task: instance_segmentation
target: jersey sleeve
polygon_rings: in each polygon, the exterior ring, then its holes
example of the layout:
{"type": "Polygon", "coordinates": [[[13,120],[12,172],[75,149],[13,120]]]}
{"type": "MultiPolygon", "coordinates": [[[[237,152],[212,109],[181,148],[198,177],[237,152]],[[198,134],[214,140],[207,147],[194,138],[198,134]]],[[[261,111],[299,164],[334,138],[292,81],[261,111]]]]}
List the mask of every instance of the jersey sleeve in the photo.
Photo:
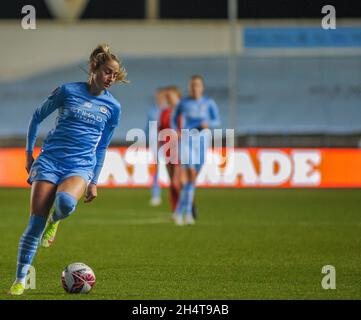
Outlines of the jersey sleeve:
{"type": "Polygon", "coordinates": [[[176,130],[181,129],[181,125],[183,121],[182,116],[182,110],[183,106],[182,102],[179,102],[177,106],[175,108],[170,117],[170,124],[172,129],[176,130]]]}
{"type": "Polygon", "coordinates": [[[121,113],[121,107],[122,106],[118,105],[117,106],[114,110],[111,117],[108,122],[107,125],[107,126],[115,128],[119,125],[121,113]]]}
{"type": "Polygon", "coordinates": [[[150,109],[149,109],[147,113],[145,129],[146,143],[149,143],[149,137],[151,134],[149,133],[150,129],[150,121],[156,121],[157,123],[157,128],[158,130],[159,122],[159,118],[160,114],[158,114],[158,118],[156,115],[155,117],[155,113],[152,108],[150,109]]]}
{"type": "Polygon", "coordinates": [[[115,130],[115,127],[113,127],[107,126],[104,130],[101,138],[96,150],[96,164],[93,171],[93,177],[91,181],[92,184],[97,184],[100,173],[103,166],[104,161],[106,153],[106,151],[110,143],[115,130]]]}
{"type": "Polygon", "coordinates": [[[62,86],[55,89],[45,101],[43,102],[41,106],[37,108],[33,114],[28,126],[26,144],[26,150],[28,153],[32,153],[34,149],[35,144],[38,133],[40,123],[47,117],[63,104],[64,98],[64,90],[63,86],[62,86]]]}
{"type": "Polygon", "coordinates": [[[148,110],[146,118],[145,128],[146,142],[150,141],[149,140],[149,134],[148,136],[149,129],[150,113],[148,110]]]}
{"type": "Polygon", "coordinates": [[[92,184],[97,184],[100,173],[103,166],[105,157],[106,155],[106,151],[110,143],[113,136],[115,130],[119,123],[120,119],[120,108],[117,108],[115,112],[113,113],[112,117],[107,124],[103,132],[100,140],[97,147],[96,152],[96,164],[93,171],[93,177],[91,181],[92,184]]]}
{"type": "Polygon", "coordinates": [[[214,128],[220,126],[220,119],[219,110],[217,105],[214,100],[211,100],[209,106],[209,126],[210,128],[214,128]]]}

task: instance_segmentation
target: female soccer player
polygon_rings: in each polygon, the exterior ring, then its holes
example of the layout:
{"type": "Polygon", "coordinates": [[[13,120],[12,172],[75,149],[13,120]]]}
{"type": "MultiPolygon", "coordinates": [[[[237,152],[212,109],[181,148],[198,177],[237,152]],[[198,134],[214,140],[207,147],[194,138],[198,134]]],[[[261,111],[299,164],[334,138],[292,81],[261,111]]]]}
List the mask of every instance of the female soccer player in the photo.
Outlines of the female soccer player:
{"type": "MultiPolygon", "coordinates": [[[[146,130],[145,132],[146,134],[148,145],[150,141],[149,132],[150,125],[150,121],[155,121],[159,124],[159,120],[160,114],[165,107],[167,103],[166,94],[167,90],[164,88],[158,88],[155,93],[155,104],[149,110],[147,115],[146,130]]],[[[158,177],[159,171],[158,160],[156,166],[153,176],[153,182],[151,188],[151,193],[150,206],[158,206],[162,203],[161,192],[161,188],[159,184],[158,177]]],[[[156,157],[158,155],[153,155],[156,157]]]]}
{"type": "Polygon", "coordinates": [[[190,80],[189,85],[189,97],[182,99],[176,108],[172,118],[172,127],[180,129],[177,123],[178,116],[181,116],[181,128],[190,130],[195,129],[197,134],[190,132],[191,136],[187,139],[181,138],[180,155],[183,173],[182,175],[185,179],[175,212],[175,221],[176,225],[193,224],[195,223],[192,213],[192,206],[194,198],[195,186],[196,178],[204,163],[208,146],[207,137],[202,135],[202,130],[208,128],[213,128],[220,125],[219,112],[216,103],[210,98],[203,96],[204,88],[204,83],[203,78],[199,75],[193,75],[190,80]],[[185,212],[185,220],[182,219],[185,212]]]}
{"type": "MultiPolygon", "coordinates": [[[[165,155],[164,155],[167,160],[166,166],[170,180],[169,190],[171,207],[173,213],[175,209],[178,201],[181,186],[180,167],[178,163],[178,154],[177,145],[172,145],[176,147],[170,146],[170,149],[165,150],[165,155]]],[[[170,86],[166,88],[166,96],[168,104],[168,107],[163,109],[160,115],[159,122],[159,130],[160,134],[162,134],[162,130],[168,129],[172,129],[171,120],[172,114],[175,108],[178,104],[181,98],[181,92],[178,87],[174,86],[170,86]]],[[[163,131],[163,132],[167,133],[165,137],[163,145],[167,144],[171,144],[177,141],[177,135],[169,136],[170,130],[168,131],[163,131]]]]}
{"type": "Polygon", "coordinates": [[[49,247],[54,240],[55,234],[60,220],[66,218],[75,210],[77,203],[86,190],[85,202],[91,202],[97,195],[97,181],[104,161],[106,150],[111,140],[114,130],[118,126],[121,110],[120,104],[107,90],[117,81],[128,83],[125,70],[121,62],[115,55],[111,53],[108,45],[103,44],[94,49],[89,58],[89,78],[87,82],[66,83],[54,90],[41,106],[34,112],[28,128],[26,150],[26,169],[29,173],[28,181],[31,185],[30,218],[27,228],[20,239],[18,253],[16,279],[10,289],[10,295],[20,295],[24,292],[26,276],[35,254],[40,238],[42,246],[49,247]],[[39,124],[55,110],[59,110],[55,128],[49,132],[43,144],[39,157],[34,161],[33,152],[38,130],[39,124]],[[53,203],[55,208],[54,212],[49,216],[53,203]],[[47,218],[48,222],[45,230],[47,218]]]}

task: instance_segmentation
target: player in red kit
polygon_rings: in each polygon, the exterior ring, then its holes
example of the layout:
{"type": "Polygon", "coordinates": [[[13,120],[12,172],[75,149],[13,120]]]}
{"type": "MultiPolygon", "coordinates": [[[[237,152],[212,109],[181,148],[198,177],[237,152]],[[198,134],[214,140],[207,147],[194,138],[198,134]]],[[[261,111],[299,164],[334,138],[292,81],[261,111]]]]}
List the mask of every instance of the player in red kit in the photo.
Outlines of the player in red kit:
{"type": "MultiPolygon", "coordinates": [[[[175,132],[171,133],[167,130],[168,131],[163,131],[166,133],[162,139],[161,145],[170,144],[170,148],[165,148],[164,150],[165,154],[164,155],[167,160],[166,165],[170,181],[169,189],[170,197],[171,209],[174,213],[178,201],[179,195],[181,188],[181,170],[180,166],[178,162],[178,139],[175,132]]],[[[165,129],[171,129],[171,122],[172,114],[174,109],[177,105],[181,98],[181,91],[175,86],[170,86],[166,88],[166,94],[168,106],[162,110],[159,120],[159,132],[165,129]]]]}

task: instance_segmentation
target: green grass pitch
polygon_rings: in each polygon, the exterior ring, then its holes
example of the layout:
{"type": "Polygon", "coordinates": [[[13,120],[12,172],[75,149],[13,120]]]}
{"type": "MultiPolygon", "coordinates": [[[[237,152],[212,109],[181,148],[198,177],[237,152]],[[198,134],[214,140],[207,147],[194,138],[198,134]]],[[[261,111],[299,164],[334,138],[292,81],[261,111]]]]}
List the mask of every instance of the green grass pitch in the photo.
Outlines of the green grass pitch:
{"type": "Polygon", "coordinates": [[[80,203],[75,213],[61,224],[53,247],[47,249],[39,248],[34,263],[36,270],[36,290],[27,290],[22,297],[10,297],[5,294],[12,283],[15,271],[18,240],[26,225],[28,217],[29,189],[0,189],[0,299],[225,299],[361,299],[361,190],[246,190],[198,189],[196,195],[200,217],[195,226],[175,227],[170,220],[167,189],[163,191],[163,205],[152,209],[148,204],[150,191],[143,189],[100,189],[98,198],[91,204],[80,203]],[[65,266],[74,262],[84,262],[93,268],[98,281],[89,295],[74,295],[66,294],[60,284],[60,274],[65,266]],[[321,270],[324,265],[333,265],[336,269],[336,290],[324,290],[321,286],[322,276],[321,270]]]}

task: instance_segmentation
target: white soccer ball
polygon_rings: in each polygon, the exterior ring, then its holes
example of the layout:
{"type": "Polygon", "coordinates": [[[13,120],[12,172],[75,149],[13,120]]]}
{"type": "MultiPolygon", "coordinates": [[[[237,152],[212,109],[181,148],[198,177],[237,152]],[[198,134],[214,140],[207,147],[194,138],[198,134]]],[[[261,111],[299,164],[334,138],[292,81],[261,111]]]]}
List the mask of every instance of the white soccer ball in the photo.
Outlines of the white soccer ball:
{"type": "Polygon", "coordinates": [[[64,289],[67,293],[89,293],[94,285],[96,280],[95,275],[93,271],[90,267],[83,263],[72,263],[67,266],[63,271],[61,277],[61,282],[64,289]]]}

